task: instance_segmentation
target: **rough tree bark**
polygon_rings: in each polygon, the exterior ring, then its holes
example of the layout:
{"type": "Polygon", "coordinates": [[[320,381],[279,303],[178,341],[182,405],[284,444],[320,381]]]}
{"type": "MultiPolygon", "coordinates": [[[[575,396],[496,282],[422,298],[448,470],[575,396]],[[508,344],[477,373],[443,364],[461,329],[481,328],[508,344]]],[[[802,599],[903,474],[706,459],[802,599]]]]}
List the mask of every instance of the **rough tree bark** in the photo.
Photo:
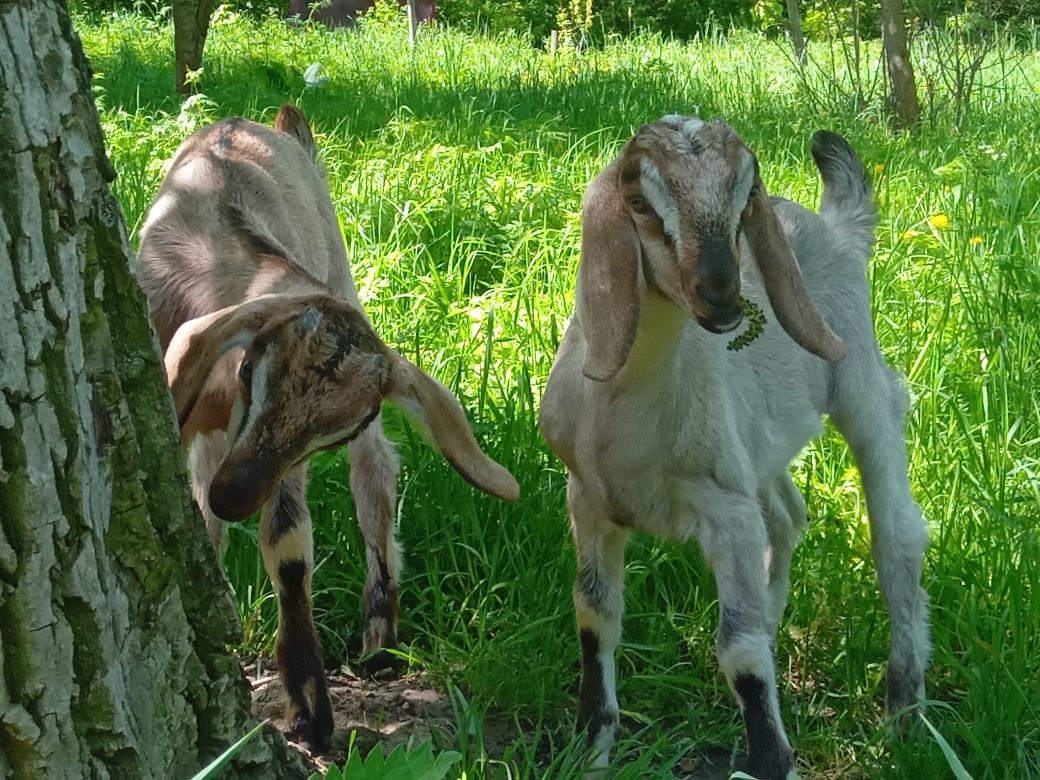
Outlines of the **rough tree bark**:
{"type": "Polygon", "coordinates": [[[213,0],[173,0],[172,11],[174,26],[174,37],[176,77],[176,89],[181,92],[194,92],[194,84],[187,83],[186,78],[188,72],[198,70],[202,65],[202,58],[210,20],[214,4],[213,0]]]}
{"type": "Polygon", "coordinates": [[[798,62],[800,66],[805,66],[807,57],[806,45],[803,33],[800,12],[797,0],[786,0],[786,5],[788,16],[788,24],[789,32],[798,62]]]}
{"type": "Polygon", "coordinates": [[[897,126],[907,127],[917,123],[920,116],[920,108],[913,69],[907,46],[905,18],[902,0],[881,0],[880,6],[883,43],[891,88],[889,103],[897,126]]]}
{"type": "MultiPolygon", "coordinates": [[[[229,591],[189,494],[171,406],[145,304],[137,285],[120,209],[105,184],[115,176],[105,157],[86,62],[62,0],[0,0],[0,333],[0,778],[168,778],[188,776],[248,728],[249,690],[236,661],[224,648],[241,634],[229,591]]],[[[268,733],[252,744],[232,774],[239,777],[301,777],[306,771],[278,734],[268,733]]]]}

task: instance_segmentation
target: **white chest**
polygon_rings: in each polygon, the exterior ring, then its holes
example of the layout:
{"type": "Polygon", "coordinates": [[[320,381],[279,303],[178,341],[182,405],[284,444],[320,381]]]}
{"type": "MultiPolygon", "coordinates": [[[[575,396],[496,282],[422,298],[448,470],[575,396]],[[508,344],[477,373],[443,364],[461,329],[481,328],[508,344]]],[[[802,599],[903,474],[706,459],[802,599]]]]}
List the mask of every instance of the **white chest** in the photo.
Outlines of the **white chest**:
{"type": "Polygon", "coordinates": [[[743,396],[742,403],[734,404],[734,396],[717,387],[710,392],[688,392],[682,383],[666,382],[618,395],[597,418],[593,460],[606,499],[618,523],[665,538],[689,539],[718,508],[719,496],[729,493],[751,498],[759,496],[766,485],[784,472],[803,446],[820,431],[820,414],[806,403],[789,403],[763,394],[743,396]]]}
{"type": "Polygon", "coordinates": [[[619,522],[657,536],[685,539],[694,534],[698,528],[699,486],[707,479],[714,479],[716,475],[747,474],[746,464],[740,463],[739,448],[733,446],[734,431],[731,423],[701,399],[678,394],[654,393],[632,393],[615,401],[599,427],[596,446],[597,471],[607,499],[619,522]]]}

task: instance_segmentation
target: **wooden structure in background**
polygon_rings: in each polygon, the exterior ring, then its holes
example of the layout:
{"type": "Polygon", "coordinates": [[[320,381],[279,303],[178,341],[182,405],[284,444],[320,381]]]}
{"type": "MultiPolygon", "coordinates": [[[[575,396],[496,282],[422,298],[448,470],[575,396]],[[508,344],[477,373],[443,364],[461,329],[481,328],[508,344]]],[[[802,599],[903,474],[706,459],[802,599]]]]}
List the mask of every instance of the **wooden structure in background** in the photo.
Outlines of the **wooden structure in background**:
{"type": "MultiPolygon", "coordinates": [[[[307,19],[314,19],[335,27],[353,25],[358,14],[373,7],[373,0],[333,0],[329,3],[319,3],[312,0],[290,0],[288,14],[307,19]]],[[[429,22],[436,18],[436,0],[414,0],[414,23],[429,22]]],[[[409,5],[408,0],[397,0],[401,6],[409,5]]]]}

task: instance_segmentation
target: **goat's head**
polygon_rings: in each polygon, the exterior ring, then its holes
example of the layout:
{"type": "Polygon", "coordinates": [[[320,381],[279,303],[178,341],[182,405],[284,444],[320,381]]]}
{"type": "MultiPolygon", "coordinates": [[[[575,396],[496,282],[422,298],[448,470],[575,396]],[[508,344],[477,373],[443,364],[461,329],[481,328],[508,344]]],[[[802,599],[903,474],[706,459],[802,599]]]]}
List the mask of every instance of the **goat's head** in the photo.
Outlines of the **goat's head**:
{"type": "Polygon", "coordinates": [[[669,116],[643,128],[628,142],[620,156],[591,184],[584,199],[581,267],[579,273],[578,311],[589,346],[584,371],[589,378],[606,381],[623,367],[636,334],[643,286],[651,287],[691,314],[701,326],[714,333],[725,333],[741,323],[739,259],[741,244],[746,242],[758,265],[771,303],[783,328],[805,349],[832,362],[844,357],[844,343],[829,329],[807,293],[798,267],[761,180],[756,158],[731,127],[719,120],[707,123],[693,117],[669,116]]]}
{"type": "Polygon", "coordinates": [[[512,501],[520,490],[511,474],[480,451],[457,400],[448,390],[382,343],[360,310],[331,295],[266,296],[187,322],[179,328],[166,352],[165,364],[185,444],[197,434],[226,428],[230,448],[211,485],[209,499],[212,512],[226,520],[241,520],[256,511],[271,494],[286,472],[320,450],[336,449],[357,436],[379,413],[383,399],[397,403],[423,427],[451,465],[476,488],[512,501]]]}

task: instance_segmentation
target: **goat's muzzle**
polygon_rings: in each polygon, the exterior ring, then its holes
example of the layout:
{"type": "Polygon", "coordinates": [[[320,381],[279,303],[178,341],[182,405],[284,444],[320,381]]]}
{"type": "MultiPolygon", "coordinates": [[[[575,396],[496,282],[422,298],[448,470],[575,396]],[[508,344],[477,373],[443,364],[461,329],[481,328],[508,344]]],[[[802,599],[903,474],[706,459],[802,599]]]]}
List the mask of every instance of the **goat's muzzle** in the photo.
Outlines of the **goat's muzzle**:
{"type": "Polygon", "coordinates": [[[709,288],[703,285],[698,285],[696,291],[703,313],[696,313],[697,323],[711,333],[720,334],[730,332],[739,326],[743,319],[743,312],[740,306],[739,284],[731,286],[723,295],[717,295],[709,288]]]}
{"type": "Polygon", "coordinates": [[[693,294],[698,305],[693,313],[701,326],[710,332],[718,334],[726,333],[738,327],[744,317],[740,305],[740,280],[738,266],[729,236],[709,235],[699,241],[695,276],[684,284],[689,299],[688,285],[693,281],[693,294]]]}
{"type": "Polygon", "coordinates": [[[261,507],[271,490],[275,475],[272,469],[261,462],[252,459],[222,466],[211,484],[209,492],[209,502],[211,511],[220,519],[230,522],[244,521],[261,507]]]}
{"type": "Polygon", "coordinates": [[[740,325],[743,319],[743,312],[738,308],[732,315],[727,318],[716,319],[707,317],[697,316],[696,319],[699,325],[709,332],[715,334],[724,334],[732,331],[740,325]]]}

